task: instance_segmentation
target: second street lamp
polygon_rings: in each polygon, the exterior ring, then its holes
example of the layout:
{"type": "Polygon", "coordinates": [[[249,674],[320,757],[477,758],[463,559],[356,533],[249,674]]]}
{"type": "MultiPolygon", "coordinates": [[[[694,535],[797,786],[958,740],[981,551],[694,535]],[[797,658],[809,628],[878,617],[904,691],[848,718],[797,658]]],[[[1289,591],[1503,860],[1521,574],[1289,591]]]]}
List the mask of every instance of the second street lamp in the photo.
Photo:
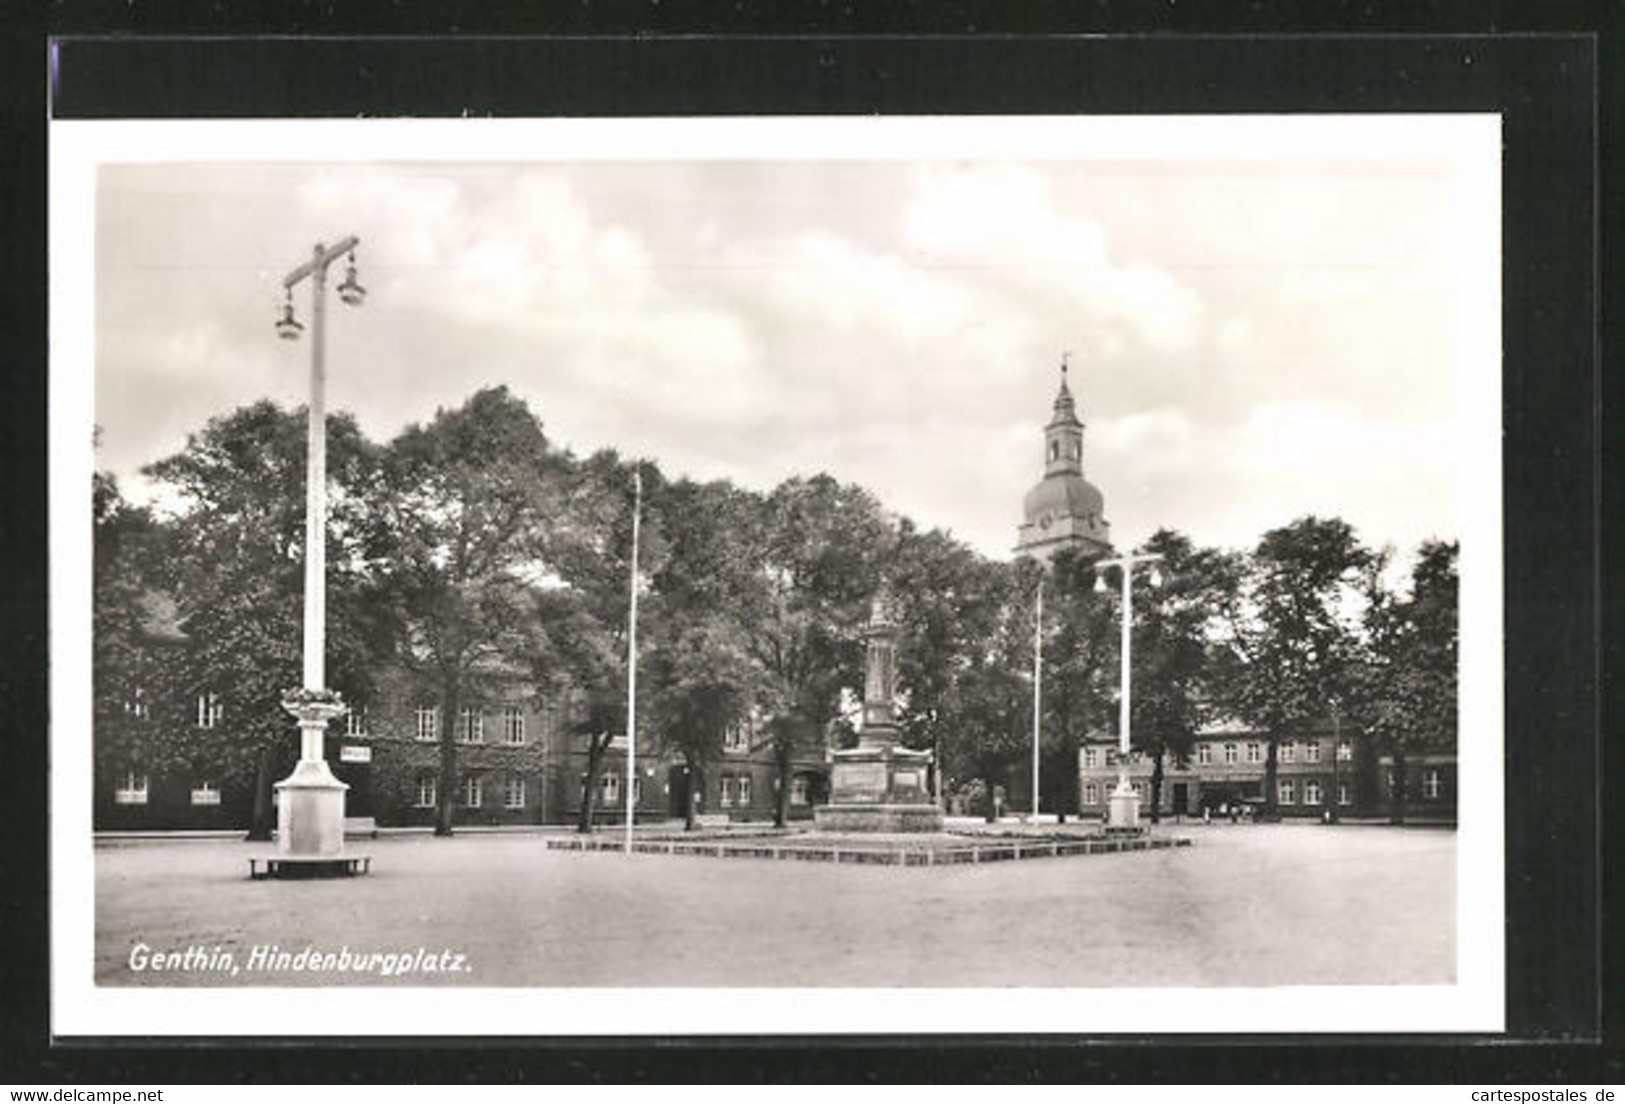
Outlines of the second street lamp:
{"type": "MultiPolygon", "coordinates": [[[[1099,572],[1108,567],[1119,567],[1121,575],[1121,635],[1120,652],[1121,670],[1119,756],[1119,782],[1110,799],[1107,826],[1110,830],[1139,831],[1139,798],[1128,778],[1128,761],[1131,744],[1131,690],[1132,582],[1134,567],[1144,564],[1156,564],[1164,558],[1160,553],[1138,553],[1097,561],[1095,565],[1097,593],[1105,590],[1104,576],[1099,572]]],[[[1161,584],[1160,572],[1154,565],[1149,580],[1154,587],[1161,584]]]]}

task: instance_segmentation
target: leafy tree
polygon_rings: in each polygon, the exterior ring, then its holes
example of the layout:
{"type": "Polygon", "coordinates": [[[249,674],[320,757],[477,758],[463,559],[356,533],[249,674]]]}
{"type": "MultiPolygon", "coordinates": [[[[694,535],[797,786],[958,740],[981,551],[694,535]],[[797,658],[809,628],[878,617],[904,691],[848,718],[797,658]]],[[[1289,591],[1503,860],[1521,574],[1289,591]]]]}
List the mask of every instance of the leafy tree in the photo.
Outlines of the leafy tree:
{"type": "Polygon", "coordinates": [[[698,616],[667,622],[663,646],[650,655],[651,711],[663,750],[681,756],[688,769],[690,780],[684,825],[691,831],[695,826],[697,796],[704,792],[708,766],[720,755],[724,731],[747,715],[756,690],[756,669],[735,626],[724,616],[698,616]]]}
{"type": "Polygon", "coordinates": [[[458,788],[457,731],[464,703],[496,677],[511,677],[542,645],[533,586],[545,580],[545,528],[552,489],[563,461],[551,450],[541,425],[526,405],[503,386],[481,390],[456,409],[440,409],[429,424],[408,426],[385,450],[375,504],[374,542],[393,625],[396,659],[438,692],[440,710],[438,807],[434,832],[439,837],[452,834],[458,788]]]}
{"type": "Polygon", "coordinates": [[[1041,567],[1030,560],[1011,565],[986,564],[984,588],[969,607],[982,631],[974,638],[957,681],[943,729],[950,736],[944,749],[960,781],[978,781],[990,795],[985,814],[990,822],[995,816],[992,792],[1007,779],[1010,771],[1031,749],[1032,701],[1031,673],[1036,584],[1041,567]]]}
{"type": "MultiPolygon", "coordinates": [[[[1267,748],[1264,784],[1266,813],[1276,813],[1278,747],[1281,739],[1318,719],[1332,697],[1344,697],[1363,644],[1358,613],[1359,584],[1374,559],[1345,521],[1308,516],[1265,533],[1249,561],[1242,563],[1242,577],[1223,586],[1226,629],[1232,657],[1230,694],[1235,711],[1266,734],[1267,748]]],[[[1226,566],[1215,562],[1214,570],[1221,578],[1226,566]]],[[[1239,562],[1231,559],[1227,569],[1234,573],[1239,562]]]]}
{"type": "Polygon", "coordinates": [[[1185,534],[1161,528],[1142,547],[1141,551],[1162,554],[1159,570],[1162,586],[1136,587],[1134,605],[1136,620],[1132,650],[1133,673],[1131,733],[1134,745],[1152,759],[1150,820],[1158,822],[1167,761],[1186,766],[1212,692],[1209,679],[1208,653],[1209,627],[1225,604],[1225,589],[1231,580],[1217,551],[1196,548],[1185,534]]]}
{"type": "MultiPolygon", "coordinates": [[[[252,776],[255,796],[250,839],[269,839],[271,824],[270,788],[275,771],[292,761],[297,742],[292,721],[280,705],[283,692],[299,684],[302,632],[306,422],[303,410],[285,411],[267,400],[210,420],[177,454],[148,466],[144,473],[167,485],[177,511],[167,526],[167,554],[159,582],[177,604],[184,645],[167,653],[154,702],[152,728],[169,743],[168,759],[194,776],[217,781],[223,788],[252,776]],[[199,726],[195,705],[203,695],[218,695],[222,712],[216,727],[199,726]]],[[[338,685],[364,694],[374,666],[376,632],[367,598],[371,578],[361,540],[367,509],[360,491],[372,477],[375,452],[348,415],[338,414],[328,420],[330,494],[327,654],[338,685]]]]}
{"type": "Polygon", "coordinates": [[[983,562],[971,549],[941,530],[918,531],[906,518],[901,523],[891,570],[891,587],[901,627],[899,682],[904,696],[898,717],[906,747],[933,749],[937,776],[935,789],[939,796],[943,793],[943,751],[949,737],[947,727],[961,678],[965,675],[980,626],[975,605],[984,572],[983,562]]]}
{"type": "Polygon", "coordinates": [[[839,715],[843,688],[861,688],[862,647],[859,635],[869,601],[894,542],[891,529],[871,493],[822,475],[785,481],[760,503],[757,525],[744,518],[732,527],[737,535],[735,569],[725,577],[744,581],[734,592],[745,651],[760,672],[756,703],[763,712],[777,773],[776,822],[786,822],[794,756],[813,747],[839,715]],[[742,577],[737,566],[749,567],[742,577]]]}
{"type": "MultiPolygon", "coordinates": [[[[565,587],[548,589],[541,597],[541,631],[547,643],[540,653],[554,669],[536,672],[539,680],[575,694],[576,704],[569,727],[587,751],[587,767],[581,786],[577,831],[590,833],[595,810],[598,779],[615,736],[626,730],[627,649],[631,576],[631,529],[635,503],[633,469],[612,451],[605,450],[567,468],[559,475],[556,501],[546,541],[549,567],[565,587]]],[[[640,588],[659,571],[667,556],[657,512],[651,507],[660,501],[665,485],[653,464],[641,464],[644,498],[639,547],[640,588]]]]}
{"type": "Polygon", "coordinates": [[[1045,589],[1044,695],[1043,780],[1048,781],[1046,800],[1063,822],[1068,811],[1079,809],[1078,776],[1080,738],[1088,732],[1109,727],[1114,715],[1111,703],[1116,693],[1116,660],[1119,642],[1115,601],[1110,593],[1098,593],[1095,588],[1097,554],[1064,549],[1052,559],[1045,589]]]}
{"type": "Polygon", "coordinates": [[[1376,736],[1380,746],[1393,757],[1392,820],[1402,823],[1406,816],[1408,755],[1424,751],[1455,752],[1457,735],[1458,613],[1457,542],[1427,541],[1420,546],[1411,574],[1409,596],[1376,595],[1367,607],[1366,620],[1370,642],[1368,662],[1356,670],[1360,719],[1376,736]]]}
{"type": "MultiPolygon", "coordinates": [[[[166,651],[162,621],[166,604],[158,580],[158,565],[162,563],[162,531],[147,509],[128,504],[111,475],[96,472],[93,481],[93,605],[92,666],[94,749],[97,778],[114,779],[136,766],[162,770],[177,765],[162,758],[169,744],[156,738],[150,715],[166,651]]],[[[184,639],[174,631],[172,641],[184,639]]]]}

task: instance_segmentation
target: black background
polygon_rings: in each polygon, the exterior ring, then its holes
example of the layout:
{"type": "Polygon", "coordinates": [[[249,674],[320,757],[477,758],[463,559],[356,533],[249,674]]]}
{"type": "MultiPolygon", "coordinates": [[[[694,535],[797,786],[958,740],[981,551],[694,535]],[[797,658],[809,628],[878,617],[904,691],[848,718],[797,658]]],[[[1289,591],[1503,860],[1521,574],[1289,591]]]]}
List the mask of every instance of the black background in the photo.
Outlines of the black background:
{"type": "Polygon", "coordinates": [[[1617,332],[1617,266],[1595,237],[1618,213],[1598,200],[1619,194],[1618,147],[1596,140],[1620,132],[1621,6],[1544,6],[1519,13],[1489,5],[1261,4],[893,5],[881,20],[833,3],[748,15],[739,4],[685,12],[686,26],[659,5],[575,5],[537,17],[509,6],[295,5],[273,25],[270,6],[154,6],[53,4],[4,39],[5,112],[0,121],[0,308],[6,376],[0,459],[8,476],[0,534],[7,584],[0,609],[0,735],[4,737],[3,1025],[0,1080],[26,1085],[260,1080],[509,1082],[518,1080],[1397,1081],[1620,1083],[1619,1049],[1605,1042],[1603,1003],[1619,990],[1616,952],[1604,956],[1601,898],[1604,778],[1618,779],[1619,741],[1605,745],[1608,669],[1618,671],[1618,644],[1600,635],[1619,599],[1602,581],[1604,486],[1618,436],[1602,441],[1602,387],[1599,338],[1617,332]],[[1507,882],[1507,1036],[1503,1038],[923,1038],[826,1039],[311,1041],[312,1046],[51,1041],[47,1026],[45,328],[46,112],[58,118],[1043,113],[1494,111],[1503,115],[1507,882]],[[48,36],[60,37],[47,81],[48,36]]]}

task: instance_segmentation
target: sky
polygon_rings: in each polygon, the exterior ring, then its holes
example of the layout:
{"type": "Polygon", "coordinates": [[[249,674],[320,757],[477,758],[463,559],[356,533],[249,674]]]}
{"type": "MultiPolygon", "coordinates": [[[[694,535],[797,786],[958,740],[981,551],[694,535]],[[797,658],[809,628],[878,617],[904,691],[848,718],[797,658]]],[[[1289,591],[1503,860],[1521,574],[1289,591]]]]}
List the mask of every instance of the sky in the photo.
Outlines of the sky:
{"type": "MultiPolygon", "coordinates": [[[[317,243],[356,234],[364,307],[329,306],[328,398],[379,441],[490,384],[505,384],[532,406],[552,440],[583,455],[604,446],[656,460],[667,474],[729,479],[757,489],[819,470],[870,487],[888,507],[1000,558],[1012,553],[1023,493],[1042,475],[1041,441],[1065,351],[1085,431],[1084,472],[1101,489],[1118,548],[1170,526],[1205,544],[1242,548],[1303,513],[1344,516],[1368,543],[1411,548],[1421,539],[1459,534],[1464,374],[1460,320],[1471,310],[1493,319],[1496,304],[1466,302],[1455,233],[1462,178],[1447,156],[1421,146],[1363,158],[1281,148],[1227,156],[1220,142],[1198,157],[1145,142],[1122,156],[780,156],[743,149],[725,158],[203,160],[101,164],[94,183],[94,417],[101,434],[96,460],[135,498],[151,495],[138,469],[177,450],[210,417],[266,396],[289,407],[305,402],[310,345],[275,338],[282,279],[317,243]]],[[[299,288],[295,312],[309,324],[309,290],[299,288]]]]}

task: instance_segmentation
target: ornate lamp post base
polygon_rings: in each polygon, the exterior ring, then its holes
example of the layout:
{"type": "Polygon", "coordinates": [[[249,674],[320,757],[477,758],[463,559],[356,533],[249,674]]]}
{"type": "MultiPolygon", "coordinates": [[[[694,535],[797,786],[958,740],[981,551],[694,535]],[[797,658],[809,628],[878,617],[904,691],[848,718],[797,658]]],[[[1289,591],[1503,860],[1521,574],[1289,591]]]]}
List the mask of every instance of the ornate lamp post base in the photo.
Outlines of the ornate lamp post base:
{"type": "Polygon", "coordinates": [[[1106,827],[1108,832],[1124,832],[1138,834],[1144,831],[1139,815],[1140,798],[1125,776],[1122,776],[1110,797],[1108,818],[1106,827]]]}
{"type": "Polygon", "coordinates": [[[251,875],[258,877],[257,862],[265,862],[270,877],[309,877],[342,876],[367,872],[367,857],[344,853],[344,820],[346,785],[333,775],[322,753],[327,722],[347,712],[336,694],[306,692],[283,700],[284,708],[294,715],[301,731],[301,757],[289,776],[274,785],[279,797],[277,849],[276,856],[251,860],[251,875]]]}

